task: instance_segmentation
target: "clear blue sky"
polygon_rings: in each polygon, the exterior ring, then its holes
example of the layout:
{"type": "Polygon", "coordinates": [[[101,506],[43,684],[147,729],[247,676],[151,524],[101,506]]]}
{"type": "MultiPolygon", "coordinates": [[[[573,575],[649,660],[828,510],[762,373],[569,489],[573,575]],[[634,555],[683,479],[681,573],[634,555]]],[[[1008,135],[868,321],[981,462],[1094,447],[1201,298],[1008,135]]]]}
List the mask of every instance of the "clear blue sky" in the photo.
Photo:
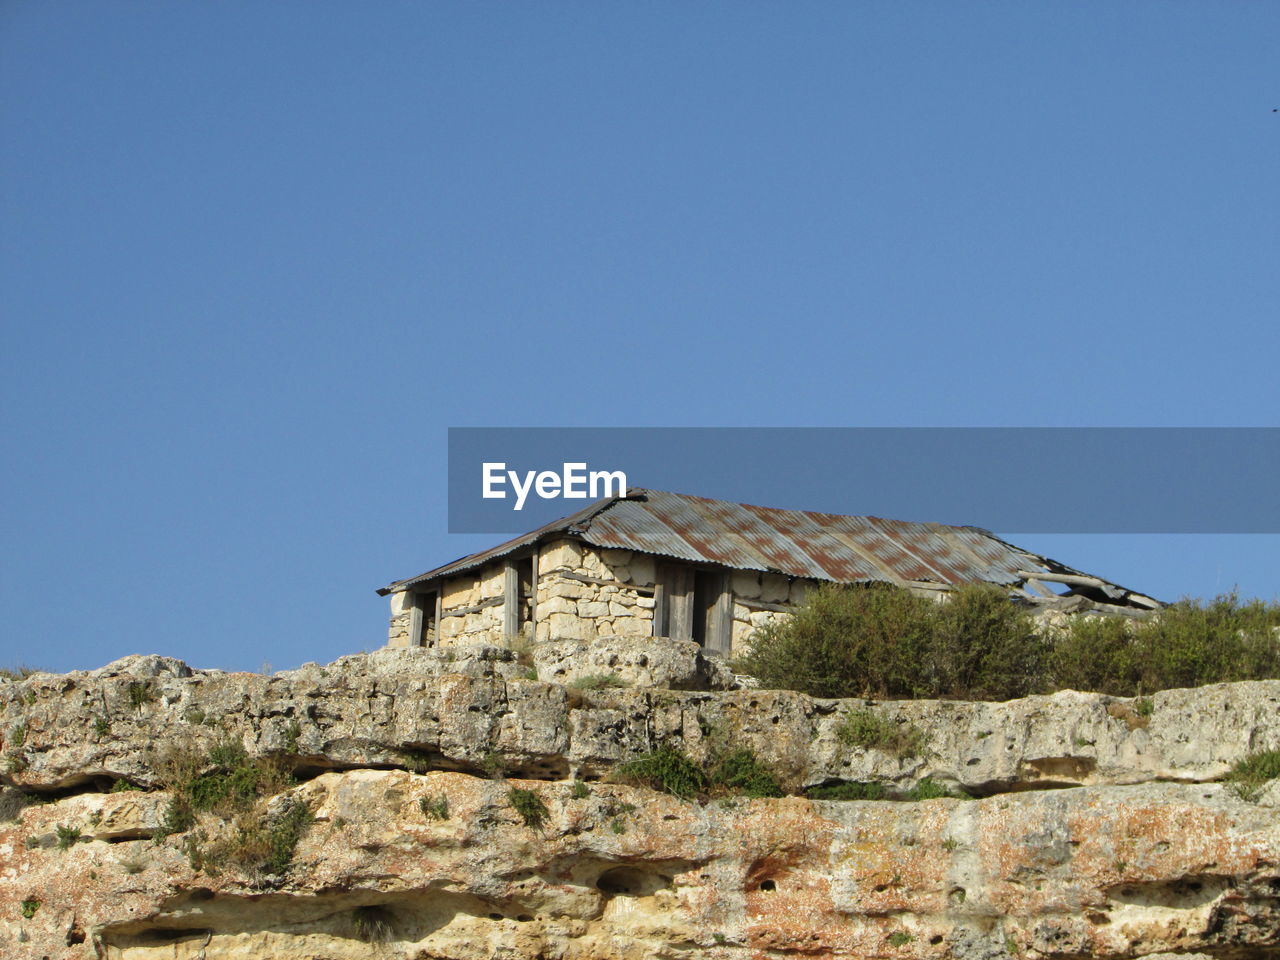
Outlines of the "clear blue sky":
{"type": "MultiPolygon", "coordinates": [[[[3,312],[3,554],[0,662],[88,668],[132,652],[165,652],[204,666],[282,668],[382,644],[387,610],[372,588],[484,546],[491,538],[445,534],[445,427],[452,425],[1277,425],[1280,279],[1280,5],[1269,3],[351,3],[302,2],[104,3],[7,0],[0,7],[0,295],[3,312]]],[[[1270,598],[1280,590],[1279,537],[1020,536],[1017,542],[1165,598],[1240,588],[1270,598]]],[[[766,472],[801,468],[752,455],[726,469],[766,472]]]]}

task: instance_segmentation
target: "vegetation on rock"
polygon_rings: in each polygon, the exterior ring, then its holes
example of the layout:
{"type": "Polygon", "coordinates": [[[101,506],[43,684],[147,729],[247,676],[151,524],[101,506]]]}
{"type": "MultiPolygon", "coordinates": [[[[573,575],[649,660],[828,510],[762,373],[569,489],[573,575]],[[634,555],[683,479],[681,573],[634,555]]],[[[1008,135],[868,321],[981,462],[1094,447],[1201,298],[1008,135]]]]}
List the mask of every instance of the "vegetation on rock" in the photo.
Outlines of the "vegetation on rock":
{"type": "Polygon", "coordinates": [[[791,618],[775,620],[756,631],[734,669],[755,676],[764,687],[797,690],[818,697],[911,698],[1002,700],[1067,688],[1127,696],[1228,681],[1280,678],[1280,604],[1223,595],[1208,603],[1185,599],[1138,621],[1118,617],[1077,616],[1050,635],[1000,588],[989,584],[962,585],[939,602],[887,584],[849,585],[826,584],[812,592],[791,618]]]}

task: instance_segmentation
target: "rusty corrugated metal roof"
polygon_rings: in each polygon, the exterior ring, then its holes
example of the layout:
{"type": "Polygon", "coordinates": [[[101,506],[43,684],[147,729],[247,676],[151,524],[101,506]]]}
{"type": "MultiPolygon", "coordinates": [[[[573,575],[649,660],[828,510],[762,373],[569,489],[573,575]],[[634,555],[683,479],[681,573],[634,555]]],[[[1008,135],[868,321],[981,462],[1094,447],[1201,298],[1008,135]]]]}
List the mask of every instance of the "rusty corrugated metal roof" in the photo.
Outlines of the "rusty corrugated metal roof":
{"type": "MultiPolygon", "coordinates": [[[[693,562],[838,582],[930,582],[947,586],[976,580],[1011,586],[1026,581],[1026,571],[1085,576],[1081,572],[1008,543],[979,528],[761,507],[661,491],[632,489],[626,498],[606,497],[572,515],[489,549],[378,590],[382,594],[474,569],[535,543],[567,534],[596,547],[626,549],[693,562]]],[[[1118,600],[1134,592],[1098,578],[1094,578],[1107,595],[1118,600]]]]}

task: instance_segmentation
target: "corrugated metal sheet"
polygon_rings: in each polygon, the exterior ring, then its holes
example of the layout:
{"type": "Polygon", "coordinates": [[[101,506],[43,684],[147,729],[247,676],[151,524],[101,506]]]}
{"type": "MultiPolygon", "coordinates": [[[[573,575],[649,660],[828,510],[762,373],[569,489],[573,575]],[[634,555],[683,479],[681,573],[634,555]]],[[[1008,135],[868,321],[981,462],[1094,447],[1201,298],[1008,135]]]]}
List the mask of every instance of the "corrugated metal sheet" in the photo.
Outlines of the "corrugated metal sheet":
{"type": "MultiPolygon", "coordinates": [[[[1019,570],[1079,574],[1076,570],[1014,546],[979,528],[760,507],[667,492],[635,489],[625,498],[605,498],[576,513],[505,543],[379,590],[382,594],[473,569],[545,539],[569,533],[596,547],[626,549],[693,562],[839,582],[887,581],[897,583],[923,581],[947,585],[979,580],[1008,586],[1024,581],[1019,570]]],[[[1131,592],[1101,580],[1118,597],[1131,592]]]]}

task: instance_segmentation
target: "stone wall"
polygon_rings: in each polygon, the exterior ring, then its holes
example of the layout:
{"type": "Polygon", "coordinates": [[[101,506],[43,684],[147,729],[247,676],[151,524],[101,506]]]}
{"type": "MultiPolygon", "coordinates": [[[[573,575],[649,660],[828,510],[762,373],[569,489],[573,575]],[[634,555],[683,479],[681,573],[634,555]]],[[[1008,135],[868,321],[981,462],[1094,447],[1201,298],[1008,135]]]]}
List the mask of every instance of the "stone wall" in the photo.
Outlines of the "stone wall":
{"type": "Polygon", "coordinates": [[[626,550],[599,550],[575,541],[561,540],[544,546],[540,552],[536,640],[566,639],[587,640],[608,636],[639,637],[651,636],[653,632],[654,587],[656,579],[654,556],[626,550]]]}
{"type": "MultiPolygon", "coordinates": [[[[532,638],[541,641],[553,639],[587,640],[610,636],[643,637],[652,635],[655,579],[655,557],[627,550],[598,549],[567,539],[542,545],[537,557],[536,630],[532,638]]],[[[481,643],[510,644],[503,630],[504,558],[473,572],[443,581],[439,644],[445,646],[481,643]]],[[[392,593],[388,647],[416,646],[409,638],[409,592],[392,593]]],[[[428,624],[434,612],[427,610],[423,621],[428,624]]],[[[520,628],[523,635],[531,632],[527,624],[520,628]]],[[[515,561],[523,564],[527,557],[515,561]]]]}

